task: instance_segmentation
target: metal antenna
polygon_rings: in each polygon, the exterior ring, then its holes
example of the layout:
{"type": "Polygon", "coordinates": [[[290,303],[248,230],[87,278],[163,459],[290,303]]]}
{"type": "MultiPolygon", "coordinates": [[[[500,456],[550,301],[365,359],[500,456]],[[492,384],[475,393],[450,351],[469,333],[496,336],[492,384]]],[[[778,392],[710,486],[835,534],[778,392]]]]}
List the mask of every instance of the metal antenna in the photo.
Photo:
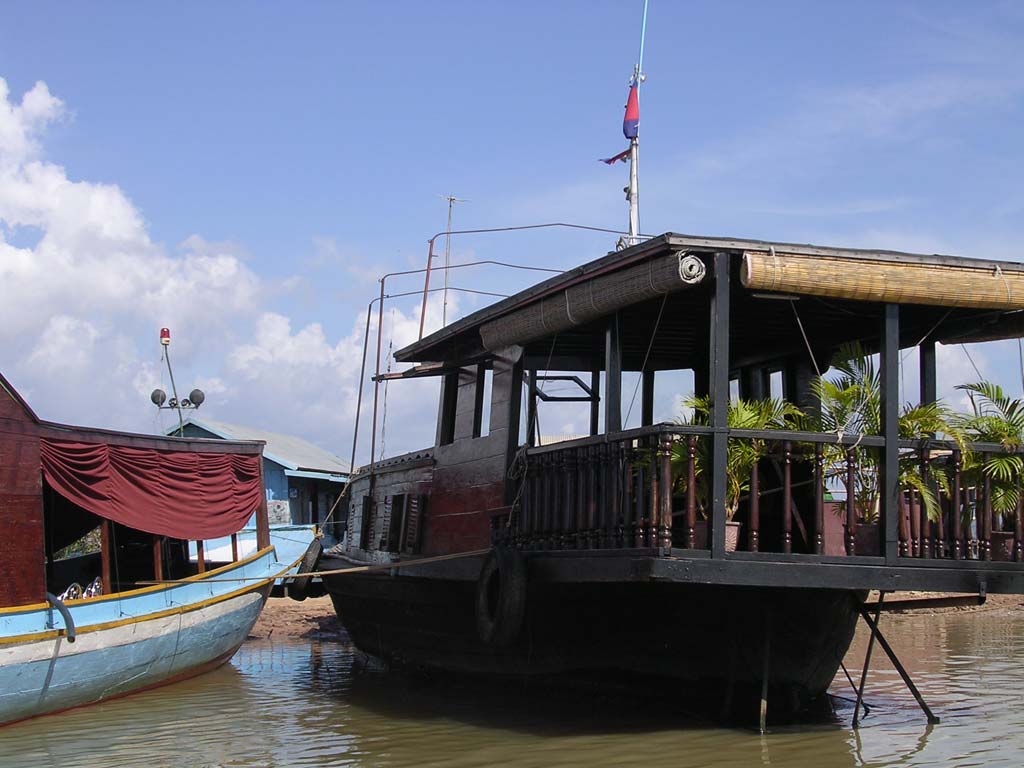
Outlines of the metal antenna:
{"type": "Polygon", "coordinates": [[[445,247],[445,264],[443,294],[442,321],[442,327],[446,326],[446,318],[448,299],[450,258],[450,238],[452,230],[452,218],[454,203],[469,202],[465,199],[459,199],[450,194],[440,196],[448,202],[448,212],[447,225],[445,233],[446,238],[445,247]]]}

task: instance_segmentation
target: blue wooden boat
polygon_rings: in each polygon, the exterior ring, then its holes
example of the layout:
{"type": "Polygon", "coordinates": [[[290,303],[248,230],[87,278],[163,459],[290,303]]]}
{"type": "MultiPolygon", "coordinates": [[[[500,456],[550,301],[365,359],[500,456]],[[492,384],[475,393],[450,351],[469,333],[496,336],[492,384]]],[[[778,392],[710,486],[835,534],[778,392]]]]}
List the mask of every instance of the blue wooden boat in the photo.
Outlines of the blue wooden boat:
{"type": "Polygon", "coordinates": [[[0,725],[113,698],[197,675],[227,661],[244,641],[262,609],[275,578],[287,570],[270,545],[261,467],[262,443],[153,437],[56,424],[40,420],[0,375],[0,725]],[[189,561],[189,543],[235,535],[256,513],[257,551],[239,558],[236,540],[228,562],[189,561]],[[81,544],[98,539],[99,547],[81,544]]]}
{"type": "Polygon", "coordinates": [[[0,609],[0,723],[9,723],[37,715],[69,709],[198,675],[227,661],[245,639],[259,615],[279,568],[273,548],[265,548],[251,557],[178,584],[142,588],[99,597],[0,609]]]}

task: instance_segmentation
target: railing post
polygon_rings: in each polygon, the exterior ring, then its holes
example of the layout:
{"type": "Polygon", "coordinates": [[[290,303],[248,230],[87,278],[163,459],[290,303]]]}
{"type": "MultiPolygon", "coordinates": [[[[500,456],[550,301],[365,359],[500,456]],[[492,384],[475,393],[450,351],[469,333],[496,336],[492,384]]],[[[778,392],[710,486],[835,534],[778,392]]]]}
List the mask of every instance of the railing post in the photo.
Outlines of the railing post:
{"type": "Polygon", "coordinates": [[[960,450],[953,450],[954,471],[951,492],[951,530],[953,557],[956,561],[962,558],[962,543],[961,480],[962,458],[960,450]]]}
{"type": "Polygon", "coordinates": [[[608,502],[610,510],[610,523],[612,531],[611,540],[611,547],[620,548],[624,545],[622,498],[622,453],[623,445],[621,441],[617,441],[609,446],[607,475],[608,481],[608,502]]]}
{"type": "Polygon", "coordinates": [[[710,346],[709,369],[711,404],[711,433],[710,502],[708,529],[709,548],[713,558],[723,558],[725,554],[727,482],[729,381],[730,291],[730,254],[726,252],[716,252],[713,257],[714,267],[714,284],[710,310],[710,346]]]}
{"type": "Polygon", "coordinates": [[[815,443],[815,527],[814,550],[815,554],[819,555],[823,554],[824,546],[824,461],[823,447],[821,443],[815,443]]]}
{"type": "Polygon", "coordinates": [[[788,554],[792,553],[792,490],[791,467],[792,459],[791,444],[788,440],[783,443],[784,461],[783,492],[783,530],[782,537],[783,553],[788,554]]]}
{"type": "Polygon", "coordinates": [[[588,500],[587,466],[588,462],[586,448],[576,448],[576,504],[575,513],[576,523],[574,532],[575,544],[575,549],[586,549],[587,540],[586,527],[588,500]]]}
{"type": "Polygon", "coordinates": [[[672,489],[671,466],[671,450],[672,444],[670,438],[666,435],[659,435],[659,449],[661,484],[661,492],[659,524],[657,546],[666,552],[672,547],[672,489]]]}
{"type": "Polygon", "coordinates": [[[899,555],[899,542],[898,525],[900,514],[898,499],[899,489],[899,441],[898,425],[899,391],[899,304],[885,304],[883,326],[881,330],[880,370],[881,418],[882,435],[884,442],[879,470],[880,500],[880,538],[882,542],[882,553],[890,565],[896,565],[899,555]]]}
{"type": "Polygon", "coordinates": [[[560,474],[562,486],[562,497],[559,540],[558,546],[561,550],[571,548],[572,542],[572,524],[575,506],[574,482],[575,468],[575,460],[573,450],[568,449],[561,452],[560,474]]]}
{"type": "Polygon", "coordinates": [[[759,552],[759,546],[760,510],[759,498],[760,494],[759,487],[759,470],[758,463],[756,460],[751,468],[750,485],[750,510],[749,523],[750,527],[749,536],[749,550],[752,552],[759,552]]]}
{"type": "Polygon", "coordinates": [[[203,540],[196,540],[197,556],[197,563],[198,573],[202,574],[206,572],[205,553],[204,544],[203,540]]]}
{"type": "Polygon", "coordinates": [[[1021,496],[1021,489],[1018,487],[1018,498],[1014,514],[1014,561],[1021,562],[1024,558],[1024,527],[1024,519],[1022,519],[1024,512],[1021,496]]]}
{"type": "MultiPolygon", "coordinates": [[[[982,559],[986,561],[992,561],[991,531],[992,533],[992,500],[991,502],[992,490],[991,479],[989,475],[985,473],[983,485],[984,501],[982,513],[982,518],[979,522],[979,537],[982,539],[981,546],[982,559]]],[[[987,461],[988,455],[986,454],[983,459],[987,461]]]]}
{"type": "MultiPolygon", "coordinates": [[[[922,496],[920,500],[921,529],[920,556],[929,559],[932,555],[932,532],[933,524],[929,515],[922,496]]],[[[930,477],[928,459],[930,448],[926,443],[919,446],[920,472],[922,479],[927,487],[930,477]]]]}
{"type": "Polygon", "coordinates": [[[236,562],[239,560],[238,537],[238,533],[232,533],[231,536],[232,562],[236,562]]]}
{"type": "Polygon", "coordinates": [[[686,548],[695,549],[696,502],[695,471],[696,460],[697,440],[696,435],[690,435],[687,440],[687,481],[686,504],[686,548]]]}
{"type": "Polygon", "coordinates": [[[847,492],[846,505],[846,551],[849,556],[856,556],[856,532],[857,528],[856,509],[856,448],[848,448],[846,452],[846,479],[847,492]]]}

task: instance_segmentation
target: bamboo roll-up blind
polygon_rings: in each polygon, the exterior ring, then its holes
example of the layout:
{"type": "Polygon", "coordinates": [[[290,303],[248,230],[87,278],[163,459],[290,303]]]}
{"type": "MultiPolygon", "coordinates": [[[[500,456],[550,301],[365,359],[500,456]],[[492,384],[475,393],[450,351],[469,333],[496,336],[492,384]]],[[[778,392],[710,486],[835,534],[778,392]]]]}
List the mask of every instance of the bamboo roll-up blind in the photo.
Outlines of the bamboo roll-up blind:
{"type": "Polygon", "coordinates": [[[481,326],[480,333],[485,349],[493,350],[512,345],[519,345],[590,322],[624,307],[671,292],[678,291],[703,279],[703,267],[694,256],[672,253],[620,271],[587,280],[481,326]],[[695,265],[700,273],[695,276],[691,273],[685,281],[682,271],[695,265]]]}
{"type": "Polygon", "coordinates": [[[748,289],[897,304],[918,304],[954,307],[1005,309],[1024,309],[1024,273],[996,268],[914,262],[896,262],[877,259],[755,251],[746,251],[743,256],[742,283],[748,289]]]}

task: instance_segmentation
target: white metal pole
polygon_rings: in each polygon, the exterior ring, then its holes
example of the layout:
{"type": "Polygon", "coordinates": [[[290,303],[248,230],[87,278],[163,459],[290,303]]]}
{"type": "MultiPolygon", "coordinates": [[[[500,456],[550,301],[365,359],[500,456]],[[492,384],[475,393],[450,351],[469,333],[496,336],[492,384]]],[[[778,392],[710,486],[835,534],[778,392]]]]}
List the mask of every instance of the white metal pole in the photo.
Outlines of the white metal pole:
{"type": "Polygon", "coordinates": [[[638,138],[631,139],[630,152],[629,208],[629,245],[633,245],[639,242],[639,214],[638,205],[639,201],[638,180],[638,138]]]}

